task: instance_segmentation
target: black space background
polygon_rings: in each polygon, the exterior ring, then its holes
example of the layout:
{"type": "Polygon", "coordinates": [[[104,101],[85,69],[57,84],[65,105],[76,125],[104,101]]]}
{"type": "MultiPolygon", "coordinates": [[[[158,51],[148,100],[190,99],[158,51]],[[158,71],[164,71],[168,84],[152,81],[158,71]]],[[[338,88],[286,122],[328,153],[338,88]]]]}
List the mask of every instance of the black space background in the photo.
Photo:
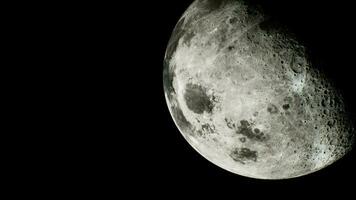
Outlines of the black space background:
{"type": "MultiPolygon", "coordinates": [[[[108,152],[110,158],[102,157],[105,162],[109,159],[110,167],[115,173],[108,173],[106,178],[110,181],[123,181],[126,185],[135,188],[153,188],[152,193],[160,193],[163,188],[169,188],[181,192],[188,190],[199,191],[203,188],[224,188],[225,193],[240,194],[247,191],[258,194],[261,189],[266,188],[273,194],[282,191],[293,191],[303,195],[305,191],[312,191],[322,194],[336,193],[340,195],[353,193],[354,183],[356,177],[355,150],[342,159],[330,166],[318,172],[298,178],[280,181],[271,181],[257,180],[236,175],[226,171],[214,165],[198,154],[183,138],[176,127],[171,117],[165,102],[162,81],[163,60],[167,44],[175,24],[192,1],[186,0],[169,0],[165,1],[148,1],[125,3],[118,3],[119,11],[108,11],[109,22],[100,26],[110,26],[109,30],[113,31],[113,41],[107,39],[106,49],[105,62],[111,67],[101,79],[110,79],[112,98],[118,101],[113,110],[108,111],[109,124],[113,126],[109,131],[111,135],[102,141],[100,146],[109,146],[108,152]]],[[[354,28],[356,16],[355,7],[350,1],[341,0],[332,2],[317,0],[267,0],[261,1],[267,10],[273,17],[277,18],[294,30],[302,40],[306,42],[314,54],[324,58],[326,63],[323,69],[334,80],[345,96],[350,114],[354,115],[356,110],[354,93],[355,89],[355,32],[354,28]]],[[[106,12],[105,7],[101,12],[106,12]]]]}

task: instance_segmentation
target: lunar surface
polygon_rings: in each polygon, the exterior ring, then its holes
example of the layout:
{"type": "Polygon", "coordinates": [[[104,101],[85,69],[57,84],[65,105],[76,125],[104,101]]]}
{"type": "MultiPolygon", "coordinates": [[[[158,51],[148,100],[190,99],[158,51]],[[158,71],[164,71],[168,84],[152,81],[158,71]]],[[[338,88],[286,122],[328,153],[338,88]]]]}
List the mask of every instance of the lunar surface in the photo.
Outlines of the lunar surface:
{"type": "Polygon", "coordinates": [[[163,74],[165,95],[170,112],[179,130],[192,147],[208,160],[220,167],[234,173],[244,176],[262,179],[283,179],[297,177],[311,173],[330,165],[350,151],[354,140],[354,127],[346,112],[343,98],[325,74],[313,65],[305,45],[297,39],[288,29],[277,23],[265,14],[262,9],[243,0],[195,0],[183,15],[175,27],[166,51],[163,74]]]}

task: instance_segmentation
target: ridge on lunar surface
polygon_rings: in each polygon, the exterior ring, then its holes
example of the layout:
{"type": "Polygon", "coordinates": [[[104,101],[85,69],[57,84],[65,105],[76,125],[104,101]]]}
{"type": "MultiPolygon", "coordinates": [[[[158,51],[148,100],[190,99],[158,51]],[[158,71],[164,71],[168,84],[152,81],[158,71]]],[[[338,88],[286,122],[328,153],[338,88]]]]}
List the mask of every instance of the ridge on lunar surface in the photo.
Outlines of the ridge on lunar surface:
{"type": "Polygon", "coordinates": [[[343,98],[324,74],[316,69],[311,62],[305,46],[294,37],[287,29],[271,20],[258,7],[241,0],[195,0],[176,25],[166,51],[163,74],[165,95],[169,109],[178,128],[190,145],[211,162],[227,170],[240,175],[263,179],[282,179],[296,177],[311,173],[331,164],[343,156],[350,150],[354,140],[354,128],[346,113],[343,98]]]}

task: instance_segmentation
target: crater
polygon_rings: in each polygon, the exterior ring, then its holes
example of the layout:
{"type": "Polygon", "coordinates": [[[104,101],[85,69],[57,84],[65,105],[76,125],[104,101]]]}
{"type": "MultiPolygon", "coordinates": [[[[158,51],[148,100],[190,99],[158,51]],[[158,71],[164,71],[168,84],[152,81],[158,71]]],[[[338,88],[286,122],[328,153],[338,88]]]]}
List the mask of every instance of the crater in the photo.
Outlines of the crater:
{"type": "Polygon", "coordinates": [[[231,51],[235,49],[235,46],[230,45],[229,47],[228,45],[228,51],[231,51]]]}
{"type": "Polygon", "coordinates": [[[293,63],[290,65],[292,70],[293,70],[294,73],[299,74],[303,72],[303,68],[300,63],[296,64],[297,63],[293,63]]]}
{"type": "Polygon", "coordinates": [[[267,108],[267,111],[272,114],[274,114],[278,113],[278,109],[275,105],[271,104],[269,104],[267,108]]]}
{"type": "Polygon", "coordinates": [[[235,148],[230,154],[230,156],[234,161],[239,162],[242,164],[245,164],[245,162],[249,161],[253,161],[256,162],[257,160],[257,151],[253,151],[247,148],[235,148]]]}
{"type": "Polygon", "coordinates": [[[215,126],[213,125],[207,124],[203,124],[201,129],[203,129],[201,130],[205,133],[214,133],[215,131],[215,126]]]}
{"type": "Polygon", "coordinates": [[[257,141],[264,141],[268,139],[268,138],[260,129],[256,128],[252,129],[251,124],[246,120],[241,120],[240,123],[241,124],[238,128],[236,132],[238,134],[240,134],[248,138],[249,139],[257,141]]]}
{"type": "Polygon", "coordinates": [[[285,110],[287,110],[291,107],[290,106],[289,104],[285,104],[281,107],[285,110]]]}
{"type": "Polygon", "coordinates": [[[183,39],[182,37],[183,43],[184,43],[189,46],[190,46],[190,43],[192,39],[195,35],[194,31],[189,31],[191,32],[186,32],[186,33],[183,37],[183,39]]]}
{"type": "Polygon", "coordinates": [[[231,24],[235,24],[238,20],[238,18],[237,17],[233,17],[229,19],[229,23],[231,24]]]}
{"type": "Polygon", "coordinates": [[[225,120],[227,127],[231,129],[235,129],[236,127],[235,123],[230,119],[225,118],[225,120]]]}
{"type": "Polygon", "coordinates": [[[188,108],[195,113],[199,114],[203,114],[204,112],[211,113],[213,109],[214,105],[210,98],[206,93],[206,89],[199,85],[189,83],[189,84],[186,85],[186,88],[184,96],[185,101],[188,108]]]}

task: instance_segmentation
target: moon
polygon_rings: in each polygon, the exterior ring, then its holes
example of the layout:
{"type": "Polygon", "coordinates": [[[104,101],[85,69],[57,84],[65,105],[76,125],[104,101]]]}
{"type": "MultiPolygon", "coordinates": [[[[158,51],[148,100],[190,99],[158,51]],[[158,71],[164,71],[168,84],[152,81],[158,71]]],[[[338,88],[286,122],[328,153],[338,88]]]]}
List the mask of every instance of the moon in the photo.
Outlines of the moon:
{"type": "Polygon", "coordinates": [[[260,7],[243,0],[195,0],[179,20],[173,32],[165,54],[163,73],[163,82],[166,101],[172,117],[180,132],[191,146],[205,158],[219,167],[239,175],[260,179],[284,179],[298,177],[315,172],[335,162],[351,150],[354,139],[354,126],[347,114],[343,97],[333,83],[311,60],[307,47],[288,29],[270,18],[260,7]]]}

